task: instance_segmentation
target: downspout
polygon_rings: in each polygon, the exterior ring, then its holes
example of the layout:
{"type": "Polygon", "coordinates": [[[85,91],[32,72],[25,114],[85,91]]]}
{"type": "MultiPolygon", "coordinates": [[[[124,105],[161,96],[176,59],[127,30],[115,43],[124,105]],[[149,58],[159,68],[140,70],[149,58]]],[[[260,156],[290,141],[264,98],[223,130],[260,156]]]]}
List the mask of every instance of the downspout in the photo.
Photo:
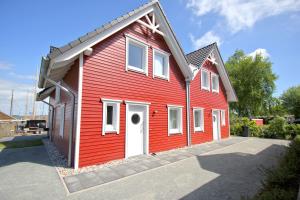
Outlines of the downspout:
{"type": "Polygon", "coordinates": [[[51,124],[49,124],[49,129],[50,127],[49,132],[50,132],[49,137],[50,141],[52,141],[52,137],[53,125],[53,120],[54,110],[54,106],[47,102],[43,100],[42,101],[42,102],[48,105],[51,109],[51,117],[50,115],[51,120],[51,124]]]}
{"type": "Polygon", "coordinates": [[[68,166],[71,167],[72,146],[73,134],[74,119],[75,115],[75,94],[70,90],[64,87],[56,82],[52,80],[46,75],[44,75],[46,81],[48,81],[52,84],[58,87],[67,93],[67,94],[71,99],[72,108],[71,106],[72,123],[71,126],[69,133],[69,136],[68,141],[69,139],[68,150],[68,166]]]}
{"type": "Polygon", "coordinates": [[[190,126],[190,80],[186,80],[186,109],[187,107],[186,111],[187,125],[187,142],[188,146],[191,146],[191,141],[190,126]]]}

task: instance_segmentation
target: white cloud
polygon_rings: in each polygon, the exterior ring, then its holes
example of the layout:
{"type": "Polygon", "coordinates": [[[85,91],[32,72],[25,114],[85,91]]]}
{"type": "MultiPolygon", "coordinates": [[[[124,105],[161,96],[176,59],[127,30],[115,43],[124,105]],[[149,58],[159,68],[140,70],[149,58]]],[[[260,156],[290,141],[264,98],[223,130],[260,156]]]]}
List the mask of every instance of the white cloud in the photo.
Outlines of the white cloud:
{"type": "Polygon", "coordinates": [[[208,45],[212,43],[217,42],[218,45],[221,45],[222,43],[222,42],[221,38],[212,31],[209,31],[203,35],[203,36],[199,38],[195,38],[191,33],[190,38],[191,40],[195,49],[198,49],[204,46],[208,45]]]}
{"type": "Polygon", "coordinates": [[[250,56],[254,58],[255,58],[256,55],[260,55],[264,58],[269,58],[270,56],[270,55],[267,50],[262,48],[259,48],[254,51],[248,54],[248,56],[250,56]]]}
{"type": "Polygon", "coordinates": [[[299,11],[300,9],[300,0],[188,0],[187,7],[192,9],[193,13],[198,16],[202,16],[209,13],[216,13],[224,17],[232,33],[235,33],[239,31],[247,28],[251,28],[256,22],[270,16],[278,15],[283,13],[299,11]]]}
{"type": "Polygon", "coordinates": [[[0,61],[0,70],[12,70],[10,69],[14,66],[11,64],[6,62],[0,61]]]}
{"type": "Polygon", "coordinates": [[[24,79],[29,80],[36,80],[36,77],[33,75],[27,75],[17,74],[14,72],[10,72],[9,75],[15,78],[19,79],[23,79],[24,81],[24,79]]]}

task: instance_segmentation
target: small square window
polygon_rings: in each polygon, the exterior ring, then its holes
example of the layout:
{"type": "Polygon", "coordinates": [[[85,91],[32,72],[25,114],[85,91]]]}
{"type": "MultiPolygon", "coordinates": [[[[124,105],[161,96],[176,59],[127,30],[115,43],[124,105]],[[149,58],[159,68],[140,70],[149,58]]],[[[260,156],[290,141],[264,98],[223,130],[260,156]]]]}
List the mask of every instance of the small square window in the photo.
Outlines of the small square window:
{"type": "Polygon", "coordinates": [[[114,132],[119,133],[120,107],[120,100],[112,100],[102,99],[103,105],[103,120],[102,135],[105,135],[105,133],[109,133],[114,132]]]}
{"type": "Polygon", "coordinates": [[[201,108],[195,108],[194,111],[194,131],[204,131],[204,110],[201,108]]]}
{"type": "Polygon", "coordinates": [[[154,76],[166,79],[169,79],[169,55],[167,54],[154,49],[154,58],[153,62],[154,68],[154,76]]]}
{"type": "Polygon", "coordinates": [[[169,107],[168,105],[168,114],[169,134],[183,133],[182,132],[182,107],[175,107],[173,106],[169,107]]]}
{"type": "Polygon", "coordinates": [[[131,70],[144,73],[147,74],[148,72],[147,66],[148,46],[145,44],[141,42],[136,40],[137,39],[132,39],[128,37],[126,37],[126,70],[131,70]]]}
{"type": "Polygon", "coordinates": [[[219,90],[219,76],[215,74],[212,74],[211,76],[212,86],[212,90],[213,92],[217,92],[218,94],[219,90]]]}
{"type": "Polygon", "coordinates": [[[202,69],[201,72],[201,89],[210,90],[210,86],[209,73],[207,70],[202,69]]]}

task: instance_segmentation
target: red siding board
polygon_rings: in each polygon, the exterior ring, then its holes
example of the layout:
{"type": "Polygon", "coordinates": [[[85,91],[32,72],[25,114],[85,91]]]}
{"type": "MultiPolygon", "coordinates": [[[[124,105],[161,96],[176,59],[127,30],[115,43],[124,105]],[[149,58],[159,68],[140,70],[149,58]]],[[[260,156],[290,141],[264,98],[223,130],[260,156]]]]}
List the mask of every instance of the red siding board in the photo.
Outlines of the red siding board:
{"type": "Polygon", "coordinates": [[[93,47],[93,54],[89,57],[85,57],[83,75],[82,111],[79,167],[102,163],[112,160],[124,158],[125,154],[125,119],[126,111],[125,104],[121,102],[120,109],[120,134],[111,134],[101,135],[102,127],[102,105],[101,98],[110,98],[114,99],[150,102],[149,113],[149,153],[187,146],[186,127],[186,103],[185,80],[173,56],[170,56],[170,81],[153,78],[152,51],[153,47],[169,52],[171,52],[161,36],[152,34],[148,29],[142,28],[139,24],[135,23],[111,36],[93,47]],[[148,77],[147,75],[125,70],[126,54],[125,34],[130,34],[146,42],[150,45],[148,48],[148,77]],[[167,104],[172,104],[184,106],[183,111],[183,134],[168,136],[168,121],[167,104]],[[157,114],[153,114],[155,110],[157,114]]]}

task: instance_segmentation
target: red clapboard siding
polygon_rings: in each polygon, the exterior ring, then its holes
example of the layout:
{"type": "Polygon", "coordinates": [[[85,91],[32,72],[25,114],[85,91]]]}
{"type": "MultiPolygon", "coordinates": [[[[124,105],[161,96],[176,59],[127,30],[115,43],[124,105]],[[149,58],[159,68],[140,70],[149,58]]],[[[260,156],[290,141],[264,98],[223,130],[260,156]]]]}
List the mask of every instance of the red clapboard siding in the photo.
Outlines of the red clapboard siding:
{"type": "Polygon", "coordinates": [[[153,53],[152,46],[167,52],[171,52],[162,37],[157,34],[153,35],[151,31],[139,25],[135,23],[111,36],[93,47],[93,52],[92,56],[84,58],[83,77],[82,108],[79,165],[81,167],[89,165],[103,163],[111,160],[120,159],[125,157],[125,104],[121,102],[120,111],[120,134],[110,134],[102,135],[102,105],[101,98],[106,98],[150,102],[149,113],[149,153],[167,150],[187,145],[186,128],[186,101],[185,80],[173,56],[170,56],[170,81],[153,78],[153,68],[152,59],[153,53]],[[126,53],[125,34],[129,34],[149,44],[148,51],[148,77],[147,75],[130,71],[125,72],[126,53]],[[167,104],[172,104],[184,106],[183,111],[183,134],[168,136],[168,121],[167,104]],[[155,110],[157,113],[153,114],[155,110]]]}
{"type": "MultiPolygon", "coordinates": [[[[199,71],[197,75],[191,83],[190,92],[191,113],[190,117],[191,125],[191,132],[192,144],[197,144],[213,140],[212,116],[212,109],[220,109],[225,110],[226,124],[225,126],[221,126],[221,138],[225,138],[229,137],[229,127],[228,122],[229,124],[228,113],[228,105],[225,88],[222,83],[221,78],[219,78],[220,87],[219,89],[219,93],[214,93],[210,91],[201,90],[201,71],[199,71]],[[194,132],[193,107],[200,107],[204,108],[204,132],[194,132]]],[[[206,61],[202,68],[208,69],[211,73],[212,72],[219,74],[215,66],[208,61],[206,61]]]]}
{"type": "MultiPolygon", "coordinates": [[[[72,117],[71,119],[72,114],[71,112],[72,106],[70,97],[63,91],[61,89],[61,104],[65,104],[65,112],[64,133],[64,138],[60,137],[59,133],[60,127],[60,123],[59,108],[56,102],[55,101],[55,90],[50,96],[50,103],[55,106],[54,116],[53,123],[53,140],[54,144],[58,147],[59,151],[67,158],[68,154],[68,143],[69,131],[71,127],[72,123],[72,117]]],[[[78,59],[71,67],[71,68],[63,79],[63,86],[66,86],[70,88],[77,94],[78,88],[78,59]]],[[[72,156],[73,158],[74,156],[75,143],[76,121],[76,117],[75,118],[74,124],[73,135],[72,156]]],[[[76,116],[77,112],[77,97],[75,100],[75,116],[76,116]]]]}

